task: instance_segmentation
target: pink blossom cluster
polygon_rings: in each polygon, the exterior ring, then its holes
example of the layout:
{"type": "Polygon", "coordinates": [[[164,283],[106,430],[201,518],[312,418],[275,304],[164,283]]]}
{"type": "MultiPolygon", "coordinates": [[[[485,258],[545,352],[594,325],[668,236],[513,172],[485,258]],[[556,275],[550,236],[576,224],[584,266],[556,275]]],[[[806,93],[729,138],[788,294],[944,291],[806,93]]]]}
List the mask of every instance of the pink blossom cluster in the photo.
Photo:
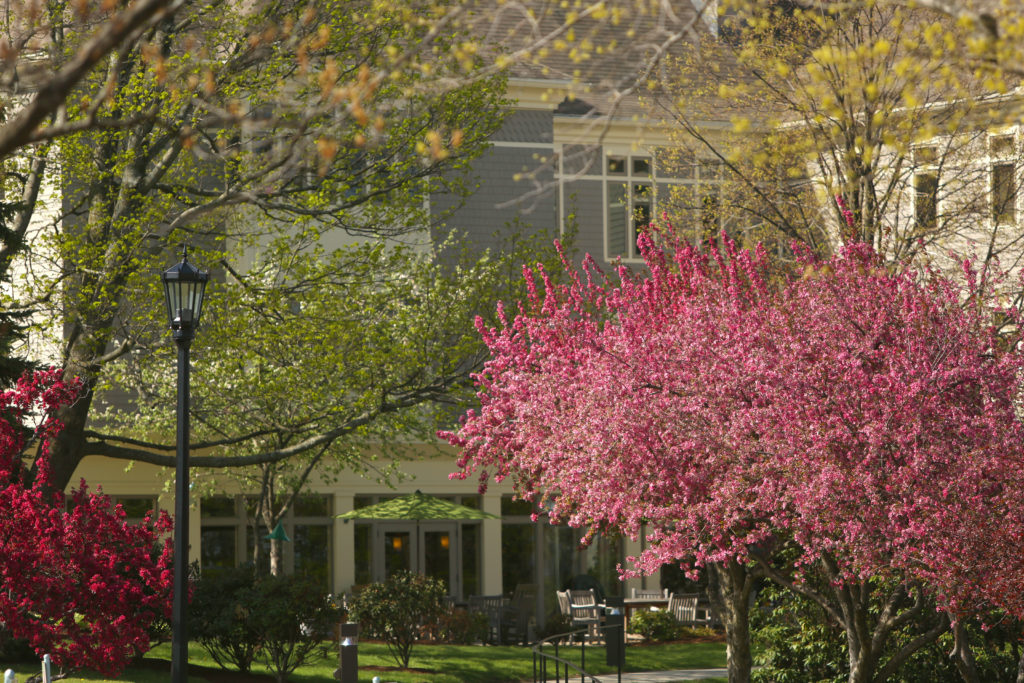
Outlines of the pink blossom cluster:
{"type": "Polygon", "coordinates": [[[48,653],[59,666],[91,668],[115,677],[133,657],[150,648],[149,626],[170,615],[171,573],[171,546],[166,539],[172,523],[166,514],[139,524],[127,524],[124,511],[100,493],[89,493],[84,484],[69,496],[48,491],[46,465],[47,444],[61,428],[53,413],[78,397],[79,383],[64,380],[58,369],[26,376],[15,389],[0,396],[0,512],[0,622],[13,638],[24,638],[39,655],[48,653]],[[29,444],[38,440],[40,451],[37,473],[26,472],[21,455],[29,444]],[[44,419],[34,431],[25,426],[29,417],[40,412],[44,419]]]}
{"type": "Polygon", "coordinates": [[[848,227],[852,228],[855,224],[855,218],[853,212],[848,207],[845,200],[842,195],[838,194],[834,196],[836,203],[841,212],[848,227]]]}
{"type": "Polygon", "coordinates": [[[983,300],[974,277],[963,283],[936,273],[886,266],[866,245],[853,245],[825,262],[801,256],[802,272],[783,273],[772,267],[763,251],[740,251],[723,236],[724,250],[705,254],[676,239],[668,227],[656,246],[648,235],[641,238],[647,271],[638,275],[621,268],[607,277],[588,259],[580,271],[565,263],[567,284],[557,284],[547,272],[526,270],[531,292],[512,317],[503,311],[500,328],[480,330],[493,356],[478,377],[480,409],[467,414],[460,429],[442,435],[461,448],[457,477],[512,478],[523,496],[550,505],[552,519],[596,531],[612,527],[636,538],[646,528],[649,548],[633,561],[638,571],[652,571],[665,562],[685,560],[695,568],[708,562],[747,557],[782,537],[794,540],[802,552],[796,567],[829,555],[850,580],[882,575],[924,581],[944,608],[960,614],[996,605],[1024,617],[1024,465],[1020,445],[1024,433],[1018,411],[1024,357],[1016,344],[1001,343],[983,306],[963,304],[983,300]]]}

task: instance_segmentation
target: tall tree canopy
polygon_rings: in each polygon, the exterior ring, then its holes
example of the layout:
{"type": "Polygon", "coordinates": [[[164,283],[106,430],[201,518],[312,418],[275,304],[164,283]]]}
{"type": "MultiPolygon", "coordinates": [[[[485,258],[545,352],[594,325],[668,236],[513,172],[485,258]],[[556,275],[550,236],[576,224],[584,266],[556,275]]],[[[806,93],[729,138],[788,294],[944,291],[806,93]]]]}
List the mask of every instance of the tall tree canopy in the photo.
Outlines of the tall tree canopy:
{"type": "MultiPolygon", "coordinates": [[[[643,53],[645,67],[693,30],[697,16],[678,17],[666,6],[637,3],[584,3],[578,8],[512,3],[450,3],[298,2],[237,3],[226,0],[152,0],[115,8],[93,3],[14,4],[4,16],[7,33],[1,79],[9,94],[0,145],[4,168],[5,221],[0,248],[0,280],[12,286],[4,307],[46,322],[54,360],[84,382],[84,398],[63,410],[64,430],[52,446],[52,484],[63,487],[86,454],[144,454],[162,440],[154,432],[136,443],[111,433],[86,435],[96,391],[132,373],[111,373],[111,363],[152,347],[151,322],[142,318],[155,295],[153,274],[166,267],[169,247],[190,241],[198,263],[222,264],[230,285],[217,292],[247,321],[255,308],[301,307],[317,281],[328,283],[335,293],[366,275],[365,261],[385,265],[381,254],[331,256],[335,246],[354,239],[423,235],[445,219],[426,208],[430,193],[462,194],[470,189],[463,171],[502,120],[504,75],[511,65],[537,62],[553,52],[569,63],[611,61],[612,47],[597,40],[602,27],[614,25],[644,39],[624,49],[643,53]],[[273,274],[273,259],[294,253],[326,260],[302,273],[288,265],[273,274]]],[[[284,427],[254,455],[263,464],[322,447],[350,427],[317,414],[316,420],[284,427]]],[[[239,423],[226,435],[223,422],[210,428],[225,447],[241,443],[253,427],[239,423]]],[[[642,70],[602,87],[618,92],[634,85],[642,70]]],[[[408,385],[394,390],[406,397],[430,393],[408,385]]],[[[331,319],[324,297],[314,305],[321,319],[331,319]]],[[[315,332],[296,324],[279,327],[281,333],[315,332]]],[[[306,337],[290,340],[293,351],[306,347],[306,337]]],[[[382,377],[390,370],[385,367],[359,378],[382,377]]]]}
{"type": "MultiPolygon", "coordinates": [[[[730,241],[712,260],[668,232],[658,247],[644,237],[645,275],[621,269],[608,278],[591,263],[568,284],[554,285],[545,271],[526,273],[535,288],[513,318],[481,331],[492,355],[478,379],[481,405],[448,440],[461,448],[461,476],[512,477],[521,495],[547,504],[552,518],[595,531],[614,528],[635,538],[647,529],[647,550],[633,561],[639,571],[653,571],[668,560],[689,565],[758,566],[776,581],[812,596],[847,633],[851,681],[885,680],[921,642],[880,663],[880,646],[903,613],[914,609],[913,593],[923,590],[957,619],[992,605],[1021,616],[1020,588],[1024,567],[1014,547],[1024,532],[1018,404],[1024,357],[1014,342],[998,338],[977,282],[887,267],[863,244],[820,262],[804,255],[802,274],[774,273],[764,252],[737,251],[730,241]],[[861,588],[878,579],[895,579],[898,586],[882,613],[872,613],[861,588]],[[798,581],[803,567],[825,570],[834,590],[815,594],[798,581]],[[795,559],[782,570],[771,563],[774,549],[796,548],[795,559]]],[[[736,587],[726,618],[730,634],[730,680],[749,677],[745,607],[736,587]]]]}

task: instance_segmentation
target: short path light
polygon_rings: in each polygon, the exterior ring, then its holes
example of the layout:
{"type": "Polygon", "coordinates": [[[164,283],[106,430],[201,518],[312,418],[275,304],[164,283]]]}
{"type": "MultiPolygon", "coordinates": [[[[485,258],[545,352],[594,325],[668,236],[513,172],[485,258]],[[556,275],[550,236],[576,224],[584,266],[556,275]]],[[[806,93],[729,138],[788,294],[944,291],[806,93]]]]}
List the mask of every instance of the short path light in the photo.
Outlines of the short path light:
{"type": "Polygon", "coordinates": [[[177,449],[176,466],[172,628],[172,654],[171,673],[173,683],[185,683],[187,679],[188,652],[187,608],[188,512],[189,473],[188,468],[189,437],[189,348],[200,320],[205,289],[210,274],[198,270],[187,262],[187,248],[183,247],[181,262],[165,271],[162,275],[169,324],[178,347],[177,398],[177,449]]]}

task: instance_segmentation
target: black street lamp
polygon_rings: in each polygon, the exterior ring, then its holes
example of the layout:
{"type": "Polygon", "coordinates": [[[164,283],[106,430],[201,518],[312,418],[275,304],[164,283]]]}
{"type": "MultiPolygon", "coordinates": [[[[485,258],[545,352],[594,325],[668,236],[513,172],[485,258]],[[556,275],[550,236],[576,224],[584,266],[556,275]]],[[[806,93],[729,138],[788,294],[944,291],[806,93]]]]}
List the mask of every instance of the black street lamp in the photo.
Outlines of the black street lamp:
{"type": "Polygon", "coordinates": [[[187,679],[188,645],[187,614],[188,582],[188,503],[189,480],[188,464],[189,436],[189,348],[200,320],[205,289],[210,274],[200,271],[187,262],[187,247],[183,247],[182,261],[162,273],[169,325],[178,348],[177,389],[177,450],[176,465],[172,629],[172,654],[171,673],[173,683],[185,683],[187,679]]]}

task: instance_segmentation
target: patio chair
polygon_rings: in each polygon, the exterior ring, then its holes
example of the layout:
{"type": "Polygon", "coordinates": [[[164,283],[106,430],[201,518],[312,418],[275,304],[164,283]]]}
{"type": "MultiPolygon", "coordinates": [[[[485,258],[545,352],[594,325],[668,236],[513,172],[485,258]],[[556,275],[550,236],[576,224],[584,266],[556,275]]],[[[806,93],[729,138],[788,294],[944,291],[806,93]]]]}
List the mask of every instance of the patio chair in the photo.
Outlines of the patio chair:
{"type": "Polygon", "coordinates": [[[631,597],[634,599],[640,599],[659,600],[667,598],[668,594],[668,590],[636,588],[634,586],[631,597]]]}
{"type": "Polygon", "coordinates": [[[599,626],[601,625],[603,609],[599,605],[593,589],[587,590],[569,590],[568,593],[570,602],[571,616],[573,627],[583,626],[587,627],[589,636],[593,639],[602,638],[599,626]]]}
{"type": "Polygon", "coordinates": [[[503,614],[507,604],[503,595],[477,595],[469,597],[469,613],[480,613],[485,615],[488,627],[486,642],[494,644],[502,644],[502,624],[503,614]]]}
{"type": "Polygon", "coordinates": [[[532,630],[536,625],[536,608],[537,584],[517,584],[516,588],[503,613],[502,626],[502,635],[507,642],[518,642],[524,646],[531,640],[532,630]]]}
{"type": "Polygon", "coordinates": [[[695,593],[691,594],[679,594],[671,593],[669,599],[667,609],[681,624],[689,626],[697,624],[696,609],[699,595],[695,593]]]}

